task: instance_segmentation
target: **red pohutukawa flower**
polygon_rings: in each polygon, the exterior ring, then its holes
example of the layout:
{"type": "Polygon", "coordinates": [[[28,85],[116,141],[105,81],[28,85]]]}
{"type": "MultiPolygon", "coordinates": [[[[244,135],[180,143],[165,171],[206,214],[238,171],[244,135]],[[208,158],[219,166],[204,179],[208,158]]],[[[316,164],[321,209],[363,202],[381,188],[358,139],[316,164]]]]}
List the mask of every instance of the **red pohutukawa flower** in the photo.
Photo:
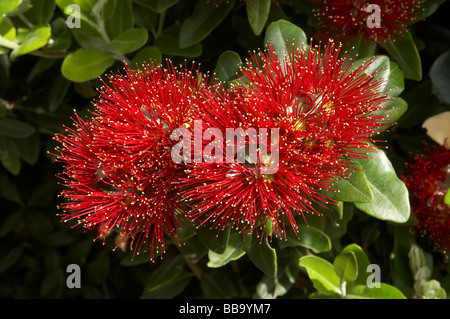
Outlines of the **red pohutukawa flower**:
{"type": "Polygon", "coordinates": [[[368,152],[372,150],[372,137],[383,123],[384,116],[373,114],[383,108],[382,104],[387,100],[386,93],[381,91],[382,81],[367,72],[372,60],[351,70],[351,63],[344,58],[339,58],[339,50],[331,42],[321,55],[321,48],[311,46],[306,50],[293,50],[282,63],[270,47],[253,59],[255,66],[250,62],[242,69],[242,79],[246,83],[223,92],[198,111],[203,127],[203,162],[188,163],[187,176],[183,181],[187,187],[183,194],[194,206],[189,215],[196,222],[220,229],[231,226],[241,231],[265,230],[266,224],[271,221],[274,236],[285,237],[286,220],[297,233],[296,215],[307,213],[318,213],[314,206],[335,202],[319,193],[323,189],[329,190],[338,177],[348,177],[352,169],[352,159],[369,157],[368,152]]]}
{"type": "Polygon", "coordinates": [[[393,0],[312,0],[319,4],[319,8],[314,11],[319,23],[321,29],[319,33],[345,43],[354,39],[359,33],[366,42],[376,43],[381,46],[385,46],[387,40],[395,40],[408,30],[408,25],[417,21],[423,10],[420,5],[424,0],[407,0],[403,1],[393,0]]]}
{"type": "Polygon", "coordinates": [[[450,206],[444,203],[444,196],[448,192],[450,185],[450,150],[442,146],[434,145],[432,146],[426,146],[424,152],[411,159],[402,175],[402,177],[410,193],[412,211],[417,219],[417,224],[412,227],[413,232],[417,232],[423,236],[427,235],[429,242],[446,253],[450,247],[450,206]]]}
{"type": "Polygon", "coordinates": [[[102,88],[91,119],[86,121],[76,117],[74,130],[67,128],[67,135],[56,135],[56,140],[62,144],[57,159],[66,166],[61,176],[66,188],[61,194],[68,200],[61,205],[65,212],[62,216],[65,221],[75,219],[89,230],[97,229],[100,238],[112,231],[116,230],[126,238],[131,237],[130,247],[138,251],[150,244],[152,259],[154,250],[164,252],[165,246],[164,233],[170,233],[178,242],[181,238],[177,230],[184,221],[185,204],[180,204],[178,179],[184,175],[184,167],[172,161],[170,153],[174,142],[170,138],[171,133],[176,127],[191,126],[192,105],[204,103],[203,92],[207,86],[207,77],[200,77],[198,70],[184,68],[175,70],[169,62],[167,70],[160,67],[146,66],[143,71],[134,71],[127,67],[125,75],[113,75],[109,77],[109,83],[102,88]]]}

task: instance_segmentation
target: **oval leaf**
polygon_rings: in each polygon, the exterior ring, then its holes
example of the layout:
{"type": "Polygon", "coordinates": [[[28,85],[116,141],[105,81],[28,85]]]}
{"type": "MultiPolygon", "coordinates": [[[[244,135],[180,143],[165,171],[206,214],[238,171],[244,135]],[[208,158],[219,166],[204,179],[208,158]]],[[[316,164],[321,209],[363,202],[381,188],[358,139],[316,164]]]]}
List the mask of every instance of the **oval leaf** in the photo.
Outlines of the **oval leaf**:
{"type": "Polygon", "coordinates": [[[6,118],[4,119],[0,119],[0,135],[4,135],[6,136],[19,138],[23,138],[27,137],[31,135],[35,132],[35,128],[32,126],[24,122],[12,119],[8,119],[6,118]]]}
{"type": "Polygon", "coordinates": [[[367,203],[355,203],[356,207],[374,217],[383,220],[387,220],[399,223],[403,223],[408,220],[410,213],[410,206],[408,190],[402,181],[398,178],[392,165],[385,153],[381,150],[377,149],[375,153],[370,153],[371,158],[363,159],[358,160],[365,171],[368,183],[374,198],[373,202],[367,203]]]}
{"type": "Polygon", "coordinates": [[[18,56],[26,54],[36,50],[46,45],[51,37],[51,32],[49,26],[39,26],[30,30],[30,31],[25,37],[19,46],[11,52],[11,60],[18,56]]]}
{"type": "Polygon", "coordinates": [[[450,93],[449,89],[450,77],[450,49],[437,58],[434,62],[431,68],[429,73],[433,86],[433,92],[443,103],[450,104],[450,93]]]}
{"type": "Polygon", "coordinates": [[[216,78],[222,81],[229,81],[234,80],[237,76],[237,72],[239,71],[239,67],[242,63],[240,56],[236,52],[232,51],[225,51],[219,56],[216,67],[214,71],[216,78]]]}
{"type": "Polygon", "coordinates": [[[62,74],[68,79],[75,82],[84,82],[96,78],[105,72],[114,62],[114,58],[110,55],[106,53],[90,50],[80,49],[73,53],[68,55],[65,59],[62,65],[62,74]]]}
{"type": "Polygon", "coordinates": [[[315,287],[319,292],[327,294],[334,293],[341,294],[341,290],[339,287],[340,283],[340,279],[335,272],[333,265],[325,259],[312,255],[306,255],[308,256],[301,257],[299,265],[306,268],[308,274],[315,287]]]}
{"type": "Polygon", "coordinates": [[[347,296],[347,298],[352,299],[406,299],[402,292],[395,287],[384,283],[381,283],[379,288],[373,287],[375,288],[370,288],[365,285],[358,285],[353,288],[351,292],[347,296]]]}
{"type": "Polygon", "coordinates": [[[112,51],[124,54],[129,53],[135,51],[144,46],[148,39],[148,33],[146,29],[140,28],[132,28],[123,32],[118,36],[111,42],[110,47],[112,51]]]}
{"type": "Polygon", "coordinates": [[[224,20],[233,7],[234,1],[226,2],[219,6],[203,1],[198,1],[191,16],[184,21],[181,26],[179,43],[181,48],[185,48],[201,42],[205,38],[224,20]]]}
{"type": "Polygon", "coordinates": [[[296,47],[301,49],[302,47],[306,49],[308,46],[306,35],[302,29],[295,25],[283,19],[277,21],[270,24],[267,29],[264,40],[265,43],[271,43],[274,50],[278,56],[280,60],[284,59],[285,54],[292,51],[292,46],[295,44],[296,47]]]}
{"type": "Polygon", "coordinates": [[[358,275],[358,266],[356,256],[352,251],[345,253],[340,253],[335,259],[333,263],[334,269],[336,273],[339,277],[341,283],[349,281],[352,281],[356,279],[358,275]]]}
{"type": "Polygon", "coordinates": [[[256,35],[260,35],[263,29],[268,17],[270,11],[271,1],[273,0],[253,0],[247,2],[246,9],[249,23],[253,31],[256,35]]]}

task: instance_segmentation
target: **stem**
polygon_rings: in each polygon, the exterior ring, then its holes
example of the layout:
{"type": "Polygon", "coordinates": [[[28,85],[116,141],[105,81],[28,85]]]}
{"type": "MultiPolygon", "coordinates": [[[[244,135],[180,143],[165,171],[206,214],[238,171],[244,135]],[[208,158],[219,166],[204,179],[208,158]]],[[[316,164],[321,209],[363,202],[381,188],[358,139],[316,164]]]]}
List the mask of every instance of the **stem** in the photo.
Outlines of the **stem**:
{"type": "Polygon", "coordinates": [[[22,14],[24,13],[21,13],[18,15],[21,20],[25,23],[27,27],[31,29],[32,28],[35,26],[22,14]]]}

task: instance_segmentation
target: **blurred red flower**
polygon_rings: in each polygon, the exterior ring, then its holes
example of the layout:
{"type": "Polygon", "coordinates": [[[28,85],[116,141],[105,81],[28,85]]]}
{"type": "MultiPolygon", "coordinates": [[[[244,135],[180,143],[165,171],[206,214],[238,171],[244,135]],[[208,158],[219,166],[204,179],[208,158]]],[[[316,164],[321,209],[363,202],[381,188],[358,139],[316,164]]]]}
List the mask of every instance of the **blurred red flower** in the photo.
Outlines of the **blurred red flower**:
{"type": "Polygon", "coordinates": [[[404,1],[390,0],[312,0],[320,6],[314,10],[315,14],[319,21],[320,29],[318,36],[326,39],[331,38],[344,43],[351,41],[360,33],[364,41],[377,44],[385,48],[387,40],[395,40],[408,30],[408,25],[417,21],[423,10],[420,6],[423,0],[408,0],[404,1]],[[378,22],[375,18],[377,14],[379,18],[378,22]]]}
{"type": "Polygon", "coordinates": [[[412,211],[417,219],[417,224],[412,227],[413,231],[418,233],[423,236],[427,235],[429,242],[433,244],[435,248],[440,248],[446,254],[450,246],[450,206],[444,202],[444,196],[448,192],[450,185],[450,151],[443,146],[435,145],[428,145],[423,152],[410,160],[402,174],[402,177],[410,193],[412,211]]]}

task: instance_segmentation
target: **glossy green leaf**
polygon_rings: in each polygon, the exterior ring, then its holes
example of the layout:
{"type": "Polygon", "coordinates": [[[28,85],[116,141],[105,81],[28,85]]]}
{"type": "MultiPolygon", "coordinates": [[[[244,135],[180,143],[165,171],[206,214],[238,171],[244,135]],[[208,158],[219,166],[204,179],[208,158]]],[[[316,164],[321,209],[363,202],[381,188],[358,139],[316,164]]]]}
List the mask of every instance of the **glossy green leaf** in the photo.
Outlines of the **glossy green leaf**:
{"type": "Polygon", "coordinates": [[[434,62],[430,70],[429,74],[432,82],[433,88],[433,93],[438,97],[440,101],[446,104],[450,104],[450,94],[449,90],[450,76],[450,50],[444,53],[437,58],[434,62]]]}
{"type": "Polygon", "coordinates": [[[384,283],[380,283],[380,288],[370,288],[365,285],[359,285],[355,286],[347,296],[348,299],[407,299],[404,295],[400,290],[393,286],[384,283]]]}
{"type": "MultiPolygon", "coordinates": [[[[136,266],[147,263],[152,262],[152,251],[150,250],[142,252],[137,252],[133,250],[132,251],[128,251],[126,255],[121,259],[120,264],[122,266],[127,267],[131,267],[136,266]]],[[[160,255],[160,252],[153,252],[153,256],[154,260],[160,255]]]]}
{"type": "Polygon", "coordinates": [[[211,250],[219,254],[225,252],[230,234],[230,226],[225,229],[220,231],[214,228],[210,228],[211,224],[207,223],[197,228],[196,233],[199,239],[211,250]]]}
{"type": "MultiPolygon", "coordinates": [[[[329,237],[323,232],[317,228],[312,226],[301,225],[298,229],[298,238],[290,227],[286,231],[286,240],[280,240],[279,243],[280,248],[300,246],[310,249],[316,253],[329,251],[331,248],[331,241],[329,237]]],[[[319,218],[327,218],[322,216],[319,218]]]]}
{"type": "Polygon", "coordinates": [[[267,236],[262,240],[253,233],[253,235],[247,235],[244,243],[243,248],[253,264],[266,274],[272,277],[276,275],[277,271],[277,254],[275,249],[270,246],[268,240],[267,236]]]}
{"type": "Polygon", "coordinates": [[[229,2],[225,2],[219,6],[214,5],[213,3],[209,3],[205,1],[198,1],[195,6],[192,15],[185,19],[181,26],[179,42],[180,48],[186,48],[198,43],[204,39],[221,23],[232,9],[235,0],[229,2]]]}
{"type": "Polygon", "coordinates": [[[377,148],[376,152],[370,153],[371,158],[358,160],[365,171],[369,186],[375,199],[369,203],[355,203],[356,207],[374,217],[383,220],[387,220],[399,223],[403,223],[408,220],[410,213],[410,206],[408,190],[404,184],[397,176],[395,171],[385,153],[381,150],[377,148]]]}
{"type": "Polygon", "coordinates": [[[111,41],[110,47],[112,51],[124,54],[136,51],[146,44],[148,37],[148,33],[146,29],[140,28],[132,28],[123,32],[118,36],[111,41]]]}
{"type": "Polygon", "coordinates": [[[334,293],[341,294],[340,283],[340,279],[336,273],[332,264],[326,260],[320,257],[312,255],[308,255],[300,258],[300,262],[299,265],[306,268],[307,273],[315,288],[321,293],[327,294],[334,293]]]}
{"type": "Polygon", "coordinates": [[[246,7],[247,15],[249,23],[254,33],[257,35],[261,34],[266,22],[269,15],[271,4],[271,0],[253,0],[247,2],[246,7]]]}
{"type": "Polygon", "coordinates": [[[0,36],[1,36],[6,39],[12,41],[16,38],[16,29],[14,26],[13,22],[8,17],[4,17],[0,22],[0,36]]]}
{"type": "Polygon", "coordinates": [[[171,56],[194,57],[200,56],[202,53],[202,47],[201,43],[194,44],[188,47],[181,48],[179,43],[180,31],[180,26],[173,26],[164,30],[164,32],[155,40],[154,45],[165,55],[171,56]]]}
{"type": "Polygon", "coordinates": [[[39,49],[46,45],[50,39],[51,33],[49,26],[37,26],[30,30],[30,31],[25,37],[20,44],[19,47],[15,48],[11,53],[11,60],[18,56],[26,54],[39,49]]]}
{"type": "MultiPolygon", "coordinates": [[[[385,129],[394,124],[407,112],[408,108],[408,104],[404,99],[400,97],[397,97],[392,100],[385,103],[384,105],[387,109],[380,112],[381,113],[387,116],[385,120],[386,123],[389,123],[389,125],[384,126],[379,129],[381,130],[385,129]]],[[[378,111],[373,114],[378,114],[378,111]]]]}
{"type": "Polygon", "coordinates": [[[70,47],[72,43],[72,37],[71,32],[67,29],[66,25],[66,21],[63,17],[59,17],[52,21],[51,26],[51,31],[52,33],[51,38],[46,46],[42,50],[45,52],[50,53],[63,52],[67,51],[70,47]]]}
{"type": "Polygon", "coordinates": [[[223,266],[231,261],[236,260],[246,254],[242,247],[243,243],[243,239],[241,234],[237,233],[235,234],[231,234],[228,241],[225,251],[223,253],[219,254],[211,250],[209,250],[208,254],[209,258],[209,262],[207,263],[208,267],[213,268],[218,268],[223,266]]]}
{"type": "Polygon", "coordinates": [[[306,49],[308,46],[307,39],[306,35],[302,29],[295,25],[285,20],[280,20],[270,24],[267,29],[265,34],[264,43],[271,43],[274,50],[280,60],[284,60],[284,56],[290,52],[292,52],[292,46],[294,46],[301,49],[302,47],[306,49]]]}
{"type": "Polygon", "coordinates": [[[237,73],[239,70],[239,66],[242,65],[242,61],[240,57],[236,52],[232,51],[224,51],[219,57],[214,71],[216,78],[222,81],[229,81],[233,80],[237,77],[237,73]]]}
{"type": "Polygon", "coordinates": [[[368,203],[373,200],[373,196],[368,183],[365,173],[362,169],[361,165],[357,161],[351,165],[356,169],[352,173],[349,178],[339,178],[336,183],[334,183],[332,187],[337,192],[329,191],[324,191],[323,194],[331,198],[339,201],[354,202],[363,202],[368,203]]]}
{"type": "Polygon", "coordinates": [[[0,119],[0,135],[19,138],[23,138],[27,137],[31,135],[35,132],[35,128],[29,124],[28,123],[13,119],[6,118],[4,119],[0,119]]]}
{"type": "Polygon", "coordinates": [[[368,272],[367,273],[367,268],[370,264],[370,261],[363,249],[359,246],[355,244],[351,244],[349,245],[348,245],[342,249],[341,254],[345,254],[352,253],[356,257],[358,273],[356,278],[354,282],[348,284],[350,285],[354,283],[355,284],[367,285],[367,277],[372,273],[368,272]]]}
{"type": "Polygon", "coordinates": [[[7,13],[17,7],[21,2],[21,0],[0,0],[0,16],[4,14],[5,13],[7,13]]]}
{"type": "Polygon", "coordinates": [[[387,40],[388,44],[386,48],[392,58],[397,62],[404,74],[405,78],[414,80],[419,81],[422,79],[422,70],[421,59],[415,43],[410,32],[405,32],[402,37],[398,37],[395,42],[391,40],[387,40]]]}
{"type": "Polygon", "coordinates": [[[12,266],[17,263],[22,255],[24,249],[20,246],[16,246],[16,247],[6,253],[2,256],[0,258],[0,272],[3,272],[8,269],[12,266]]]}
{"type": "Polygon", "coordinates": [[[356,256],[353,252],[350,251],[345,253],[341,253],[334,259],[333,263],[334,269],[339,278],[341,283],[355,280],[358,275],[358,265],[357,261],[356,256]]]}
{"type": "Polygon", "coordinates": [[[110,55],[106,53],[90,50],[80,49],[75,52],[68,55],[63,62],[62,67],[62,73],[68,80],[76,82],[84,82],[96,78],[104,73],[114,62],[114,58],[110,55]]]}

